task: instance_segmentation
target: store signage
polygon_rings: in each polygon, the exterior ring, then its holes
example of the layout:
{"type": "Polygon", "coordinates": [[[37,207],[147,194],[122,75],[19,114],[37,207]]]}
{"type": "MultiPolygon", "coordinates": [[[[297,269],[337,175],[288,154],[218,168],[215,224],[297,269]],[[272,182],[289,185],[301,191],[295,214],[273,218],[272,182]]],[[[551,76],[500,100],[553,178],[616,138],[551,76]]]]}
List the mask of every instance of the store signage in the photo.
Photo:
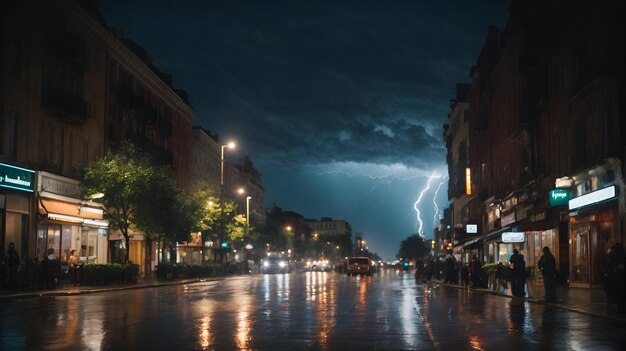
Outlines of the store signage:
{"type": "Polygon", "coordinates": [[[542,211],[531,215],[530,220],[532,222],[541,222],[546,220],[546,211],[542,211]]]}
{"type": "Polygon", "coordinates": [[[569,200],[569,210],[574,210],[586,206],[591,205],[607,200],[612,199],[616,197],[616,186],[614,185],[609,187],[598,190],[569,200]]]}
{"type": "Polygon", "coordinates": [[[69,179],[63,179],[60,177],[54,177],[43,174],[41,174],[41,189],[44,191],[56,194],[74,198],[80,198],[80,186],[78,181],[74,181],[69,179]]]}
{"type": "Polygon", "coordinates": [[[478,225],[476,224],[467,224],[466,227],[466,233],[469,234],[477,234],[478,232],[478,225]]]}
{"type": "Polygon", "coordinates": [[[27,169],[6,164],[0,163],[0,187],[30,192],[34,192],[34,177],[35,171],[27,169]]]}
{"type": "Polygon", "coordinates": [[[559,206],[568,204],[569,200],[571,199],[571,195],[569,190],[567,189],[554,189],[549,192],[549,197],[550,205],[553,206],[559,206]]]}
{"type": "Polygon", "coordinates": [[[513,223],[516,221],[516,212],[514,211],[502,216],[501,221],[501,226],[503,227],[513,223]]]}
{"type": "Polygon", "coordinates": [[[506,232],[502,233],[502,242],[505,243],[523,243],[525,240],[525,233],[523,232],[506,232]]]}

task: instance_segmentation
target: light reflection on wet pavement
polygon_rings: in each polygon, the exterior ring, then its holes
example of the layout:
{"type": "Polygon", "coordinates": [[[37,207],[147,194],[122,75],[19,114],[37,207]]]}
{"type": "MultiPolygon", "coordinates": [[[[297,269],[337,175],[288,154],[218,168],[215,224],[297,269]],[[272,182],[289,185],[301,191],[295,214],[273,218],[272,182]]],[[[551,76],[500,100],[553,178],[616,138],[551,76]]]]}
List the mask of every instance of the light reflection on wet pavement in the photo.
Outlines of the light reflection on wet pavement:
{"type": "Polygon", "coordinates": [[[118,349],[292,350],[409,350],[452,349],[456,350],[545,349],[626,349],[626,324],[615,321],[561,310],[551,307],[508,298],[437,286],[428,287],[416,284],[412,276],[392,271],[384,271],[371,277],[349,277],[334,273],[317,272],[234,277],[202,283],[62,297],[50,297],[0,302],[0,349],[15,350],[54,349],[118,349]]]}

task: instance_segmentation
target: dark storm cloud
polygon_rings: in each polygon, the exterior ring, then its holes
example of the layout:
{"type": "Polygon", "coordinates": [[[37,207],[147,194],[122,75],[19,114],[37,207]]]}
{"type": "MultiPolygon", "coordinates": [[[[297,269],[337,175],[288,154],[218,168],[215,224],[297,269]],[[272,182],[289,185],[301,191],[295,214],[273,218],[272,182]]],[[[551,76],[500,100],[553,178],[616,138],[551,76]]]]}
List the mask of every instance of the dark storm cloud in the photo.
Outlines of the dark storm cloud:
{"type": "Polygon", "coordinates": [[[284,165],[355,161],[386,164],[402,163],[409,166],[427,166],[445,160],[441,126],[447,118],[449,99],[453,97],[455,82],[465,81],[486,32],[489,17],[501,16],[502,3],[498,3],[498,11],[490,10],[489,3],[396,1],[362,2],[313,1],[257,2],[128,2],[103,1],[102,6],[108,22],[123,28],[155,57],[157,66],[175,75],[175,85],[188,90],[192,103],[198,114],[197,123],[225,137],[236,137],[247,152],[259,163],[284,165]],[[469,13],[480,14],[481,27],[474,23],[479,19],[469,13]]]}

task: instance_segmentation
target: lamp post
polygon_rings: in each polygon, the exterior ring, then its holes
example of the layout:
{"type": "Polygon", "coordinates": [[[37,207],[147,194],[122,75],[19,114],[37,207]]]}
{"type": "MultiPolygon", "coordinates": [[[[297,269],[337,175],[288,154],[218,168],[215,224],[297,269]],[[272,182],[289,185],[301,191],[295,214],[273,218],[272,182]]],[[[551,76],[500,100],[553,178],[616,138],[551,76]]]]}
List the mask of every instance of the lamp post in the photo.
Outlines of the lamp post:
{"type": "Polygon", "coordinates": [[[247,222],[246,231],[246,238],[250,237],[249,236],[250,220],[250,201],[252,198],[251,196],[247,196],[246,199],[246,224],[247,222]]]}
{"type": "Polygon", "coordinates": [[[223,201],[224,193],[224,152],[225,148],[235,148],[235,142],[231,142],[225,145],[221,145],[220,170],[220,264],[223,264],[224,255],[223,254],[223,250],[222,246],[224,237],[224,199],[223,201]]]}

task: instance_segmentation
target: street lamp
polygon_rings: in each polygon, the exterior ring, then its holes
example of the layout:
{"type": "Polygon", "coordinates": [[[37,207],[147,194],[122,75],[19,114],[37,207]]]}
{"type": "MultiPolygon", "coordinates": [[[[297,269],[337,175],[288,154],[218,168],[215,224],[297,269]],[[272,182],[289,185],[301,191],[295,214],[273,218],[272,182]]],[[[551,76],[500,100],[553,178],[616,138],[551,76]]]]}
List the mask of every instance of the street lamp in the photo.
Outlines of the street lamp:
{"type": "MultiPolygon", "coordinates": [[[[224,205],[223,201],[224,193],[224,152],[225,148],[231,148],[231,149],[235,148],[235,142],[231,142],[225,145],[221,145],[220,170],[220,248],[222,247],[224,235],[224,205]]],[[[223,262],[223,249],[220,249],[220,264],[224,263],[223,262]]]]}
{"type": "Polygon", "coordinates": [[[246,238],[250,237],[249,236],[250,220],[250,201],[252,198],[251,196],[247,196],[246,199],[246,220],[247,224],[246,231],[246,238]]]}

